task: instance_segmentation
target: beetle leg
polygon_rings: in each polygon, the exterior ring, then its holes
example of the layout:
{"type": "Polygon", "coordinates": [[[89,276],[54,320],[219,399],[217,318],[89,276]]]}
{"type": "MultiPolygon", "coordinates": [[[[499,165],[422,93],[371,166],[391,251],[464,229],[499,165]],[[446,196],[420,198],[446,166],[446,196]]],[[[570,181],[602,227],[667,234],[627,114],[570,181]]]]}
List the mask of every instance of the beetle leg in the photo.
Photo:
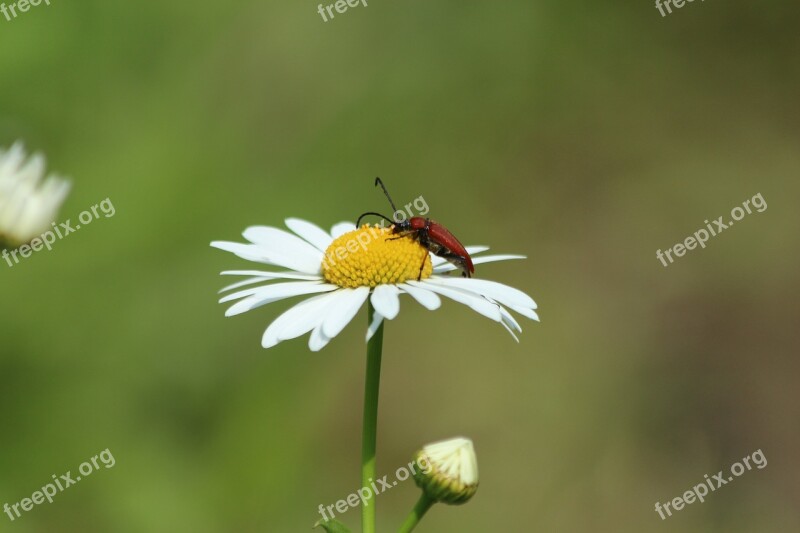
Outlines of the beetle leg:
{"type": "Polygon", "coordinates": [[[423,257],[419,272],[418,276],[417,281],[421,281],[421,275],[423,271],[427,257],[427,252],[426,255],[423,257]]]}
{"type": "Polygon", "coordinates": [[[396,240],[411,236],[415,233],[415,229],[411,231],[406,232],[398,237],[388,238],[385,240],[388,241],[396,240]]]}
{"type": "MultiPolygon", "coordinates": [[[[428,236],[428,226],[426,221],[426,227],[417,231],[417,238],[420,244],[424,247],[429,251],[431,250],[431,245],[428,236]]],[[[421,264],[418,276],[417,281],[421,281],[421,275],[425,266],[425,262],[428,257],[428,252],[426,252],[422,259],[422,264],[421,264]]]]}

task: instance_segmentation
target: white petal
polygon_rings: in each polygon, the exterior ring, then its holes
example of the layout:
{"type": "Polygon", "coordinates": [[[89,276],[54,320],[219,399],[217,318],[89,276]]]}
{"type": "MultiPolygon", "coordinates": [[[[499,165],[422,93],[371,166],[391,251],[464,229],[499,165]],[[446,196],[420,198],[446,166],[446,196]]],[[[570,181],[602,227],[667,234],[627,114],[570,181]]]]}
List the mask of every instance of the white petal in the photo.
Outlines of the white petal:
{"type": "Polygon", "coordinates": [[[226,292],[230,290],[257,283],[269,281],[271,280],[269,278],[259,277],[252,277],[233,284],[227,286],[218,291],[220,293],[226,292]]]}
{"type": "MultiPolygon", "coordinates": [[[[490,248],[487,246],[467,246],[465,248],[467,252],[471,256],[488,250],[490,248]]],[[[434,267],[445,263],[448,261],[445,259],[431,254],[432,263],[434,267]]]]}
{"type": "Polygon", "coordinates": [[[320,326],[335,310],[335,303],[338,299],[339,291],[334,291],[314,298],[320,298],[320,302],[314,302],[314,305],[305,309],[302,316],[298,317],[294,322],[288,324],[277,333],[280,341],[296,338],[320,326]]]}
{"type": "MultiPolygon", "coordinates": [[[[324,284],[320,281],[298,281],[294,282],[289,282],[279,283],[246,289],[220,297],[219,303],[223,303],[242,298],[255,295],[266,295],[266,296],[286,294],[290,296],[296,295],[309,294],[305,290],[310,287],[317,287],[324,284]]],[[[326,292],[334,289],[328,289],[321,291],[312,291],[315,292],[326,292]]],[[[332,284],[328,287],[335,287],[332,284]]]]}
{"type": "Polygon", "coordinates": [[[398,286],[411,296],[419,303],[427,309],[432,311],[438,309],[441,305],[441,300],[437,294],[420,287],[415,287],[406,283],[402,283],[398,286]]]}
{"type": "Polygon", "coordinates": [[[227,286],[220,290],[220,293],[244,286],[256,283],[270,281],[276,279],[290,279],[314,281],[318,281],[322,280],[322,276],[302,274],[297,274],[289,272],[244,271],[224,271],[220,275],[250,275],[255,276],[227,286]]]}
{"type": "Polygon", "coordinates": [[[251,310],[257,307],[283,299],[299,295],[310,294],[322,292],[330,292],[339,288],[334,285],[312,283],[308,283],[303,287],[296,286],[292,287],[282,287],[285,285],[296,285],[293,283],[286,283],[284,284],[272,285],[260,288],[261,291],[238,302],[229,308],[224,315],[227,317],[234,316],[251,310]]]}
{"type": "Polygon", "coordinates": [[[273,347],[282,341],[302,335],[317,326],[324,318],[323,312],[333,295],[332,293],[326,293],[303,301],[290,308],[273,321],[265,331],[262,340],[262,347],[267,348],[273,347]]]}
{"type": "Polygon", "coordinates": [[[355,223],[351,222],[341,222],[336,224],[332,227],[331,232],[333,239],[335,239],[347,233],[356,229],[355,223]]]}
{"type": "Polygon", "coordinates": [[[315,327],[310,336],[309,341],[309,346],[310,350],[315,352],[320,350],[326,346],[330,342],[331,338],[325,335],[325,334],[322,330],[322,324],[320,324],[315,327]]]}
{"type": "Polygon", "coordinates": [[[3,159],[0,159],[0,175],[9,175],[17,172],[19,168],[23,163],[26,155],[22,141],[18,141],[13,144],[11,148],[5,151],[0,151],[0,155],[3,159]]]}
{"type": "Polygon", "coordinates": [[[420,281],[408,281],[409,284],[427,289],[452,299],[468,306],[480,314],[495,321],[500,322],[502,318],[497,304],[494,304],[482,297],[471,292],[466,292],[461,290],[437,283],[432,283],[431,279],[420,281]]]}
{"type": "MultiPolygon", "coordinates": [[[[501,255],[492,255],[472,258],[473,265],[513,259],[525,259],[526,257],[521,255],[507,254],[501,255]]],[[[458,267],[448,262],[441,262],[436,266],[434,268],[434,273],[442,273],[456,270],[458,267]]]]}
{"type": "Polygon", "coordinates": [[[336,292],[337,298],[334,310],[326,316],[322,324],[322,331],[327,337],[332,338],[336,337],[342,330],[353,318],[369,296],[369,287],[359,287],[355,289],[344,288],[336,292]]]}
{"type": "Polygon", "coordinates": [[[480,245],[472,245],[470,246],[466,246],[465,248],[470,255],[475,255],[481,253],[490,249],[488,246],[480,245]]]}
{"type": "Polygon", "coordinates": [[[209,244],[216,248],[233,253],[239,257],[246,260],[273,265],[275,265],[266,255],[264,250],[258,246],[227,241],[214,241],[209,244]]]}
{"type": "Polygon", "coordinates": [[[373,319],[368,328],[366,335],[366,341],[368,342],[374,335],[377,331],[380,326],[383,322],[384,317],[377,311],[373,313],[373,319]]]}
{"type": "Polygon", "coordinates": [[[502,306],[498,305],[501,312],[502,319],[501,323],[514,339],[515,341],[519,343],[519,340],[514,330],[518,332],[522,331],[521,327],[514,317],[502,306]]]}
{"type": "Polygon", "coordinates": [[[384,284],[376,286],[372,294],[371,301],[376,311],[388,320],[392,320],[398,315],[400,306],[399,297],[400,292],[396,285],[389,284],[384,284]]]}
{"type": "Polygon", "coordinates": [[[246,239],[259,246],[264,256],[275,264],[305,273],[320,273],[323,256],[322,252],[304,240],[288,232],[276,228],[265,226],[253,226],[246,229],[242,234],[246,239]]]}
{"type": "Polygon", "coordinates": [[[327,232],[310,222],[296,218],[289,218],[284,221],[287,227],[321,251],[324,252],[331,243],[333,239],[327,232]]]}
{"type": "MultiPolygon", "coordinates": [[[[312,312],[313,318],[307,319],[304,324],[302,319],[298,321],[293,325],[288,326],[278,335],[282,341],[286,338],[298,336],[313,328],[309,340],[309,348],[313,351],[319,351],[330,342],[335,335],[328,335],[323,328],[326,321],[334,317],[340,317],[343,298],[347,299],[350,295],[347,290],[339,289],[329,295],[314,308],[312,312]]],[[[342,329],[346,324],[348,322],[343,322],[342,329]]]]}
{"type": "Polygon", "coordinates": [[[516,342],[519,343],[519,340],[517,336],[510,326],[504,321],[500,321],[503,326],[511,335],[516,342]]]}
{"type": "Polygon", "coordinates": [[[522,331],[521,327],[514,317],[503,307],[499,306],[501,313],[503,323],[508,325],[510,328],[514,329],[519,332],[522,331]]]}
{"type": "Polygon", "coordinates": [[[539,316],[534,310],[527,308],[519,306],[508,306],[513,310],[522,315],[535,321],[539,321],[539,316]]]}
{"type": "Polygon", "coordinates": [[[530,309],[536,309],[537,305],[533,299],[522,291],[506,285],[496,282],[482,279],[472,278],[448,277],[434,277],[427,280],[431,283],[456,288],[477,294],[486,296],[504,305],[513,306],[526,307],[530,309]]]}
{"type": "Polygon", "coordinates": [[[322,279],[322,276],[315,274],[304,274],[292,272],[275,272],[251,270],[232,270],[230,271],[224,271],[219,274],[222,275],[234,275],[255,276],[273,279],[286,279],[309,280],[318,280],[322,279]]]}

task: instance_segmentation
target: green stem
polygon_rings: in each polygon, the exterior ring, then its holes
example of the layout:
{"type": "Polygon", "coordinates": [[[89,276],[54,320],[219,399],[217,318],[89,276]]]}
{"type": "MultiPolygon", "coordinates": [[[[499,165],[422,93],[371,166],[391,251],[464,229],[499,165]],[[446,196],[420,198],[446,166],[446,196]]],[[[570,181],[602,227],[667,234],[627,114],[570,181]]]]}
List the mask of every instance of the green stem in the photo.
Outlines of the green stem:
{"type": "Polygon", "coordinates": [[[398,533],[408,533],[412,531],[421,520],[425,514],[433,505],[435,501],[429,498],[423,493],[401,527],[398,533]]]}
{"type": "MultiPolygon", "coordinates": [[[[370,487],[376,476],[376,460],[377,422],[378,402],[383,334],[383,322],[368,343],[365,386],[362,437],[362,460],[361,475],[362,487],[370,487]]],[[[376,497],[371,491],[369,497],[365,499],[362,509],[362,533],[375,533],[375,504],[372,500],[376,497]]],[[[370,302],[368,316],[371,325],[375,311],[370,302]]]]}

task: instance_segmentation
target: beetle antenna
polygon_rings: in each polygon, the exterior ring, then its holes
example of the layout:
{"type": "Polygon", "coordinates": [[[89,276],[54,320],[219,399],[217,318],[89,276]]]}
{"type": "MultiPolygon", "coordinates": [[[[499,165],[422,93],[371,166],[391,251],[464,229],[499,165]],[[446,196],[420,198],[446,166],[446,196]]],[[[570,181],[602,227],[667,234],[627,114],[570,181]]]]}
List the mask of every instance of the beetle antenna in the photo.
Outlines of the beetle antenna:
{"type": "Polygon", "coordinates": [[[360,227],[360,223],[362,219],[366,216],[370,215],[374,215],[382,218],[392,224],[395,224],[395,221],[379,213],[375,212],[366,212],[361,215],[358,219],[356,225],[356,227],[360,227]]]}
{"type": "Polygon", "coordinates": [[[389,194],[380,177],[376,177],[375,184],[377,187],[379,184],[385,194],[391,205],[393,210],[393,214],[398,212],[389,194]]]}

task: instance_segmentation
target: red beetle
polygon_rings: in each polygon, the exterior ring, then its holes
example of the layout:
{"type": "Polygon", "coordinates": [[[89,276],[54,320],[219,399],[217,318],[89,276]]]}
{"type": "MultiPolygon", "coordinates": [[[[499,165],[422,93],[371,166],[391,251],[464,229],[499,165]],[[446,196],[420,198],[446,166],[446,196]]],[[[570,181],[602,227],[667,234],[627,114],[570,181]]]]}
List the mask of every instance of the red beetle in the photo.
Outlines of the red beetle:
{"type": "MultiPolygon", "coordinates": [[[[359,217],[356,225],[360,228],[360,222],[365,216],[372,215],[378,216],[393,224],[393,234],[399,234],[401,238],[409,236],[415,239],[430,252],[445,259],[462,270],[462,276],[469,277],[474,273],[474,267],[470,255],[458,239],[443,226],[428,218],[418,217],[413,217],[407,220],[400,221],[396,219],[392,220],[382,214],[374,212],[366,212],[359,217]]],[[[380,185],[389,201],[395,215],[398,211],[381,179],[377,177],[375,182],[376,186],[380,185]]],[[[419,281],[425,264],[424,258],[417,277],[419,281]]]]}

